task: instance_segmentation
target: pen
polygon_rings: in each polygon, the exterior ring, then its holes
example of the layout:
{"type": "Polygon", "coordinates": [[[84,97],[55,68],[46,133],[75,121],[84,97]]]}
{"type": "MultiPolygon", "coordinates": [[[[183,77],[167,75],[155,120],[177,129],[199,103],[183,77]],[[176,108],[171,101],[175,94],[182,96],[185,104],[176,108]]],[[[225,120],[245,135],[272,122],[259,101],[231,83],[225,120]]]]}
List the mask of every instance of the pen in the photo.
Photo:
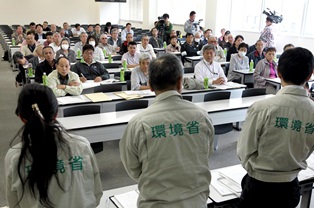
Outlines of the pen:
{"type": "Polygon", "coordinates": [[[85,77],[82,72],[81,75],[84,79],[85,77]]]}

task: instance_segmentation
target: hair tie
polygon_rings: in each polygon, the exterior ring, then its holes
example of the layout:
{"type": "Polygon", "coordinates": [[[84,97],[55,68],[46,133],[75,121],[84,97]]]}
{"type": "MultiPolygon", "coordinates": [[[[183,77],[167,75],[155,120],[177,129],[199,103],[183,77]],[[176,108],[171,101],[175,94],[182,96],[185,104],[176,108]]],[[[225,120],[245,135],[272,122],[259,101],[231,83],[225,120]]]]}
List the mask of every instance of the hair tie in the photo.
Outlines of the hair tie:
{"type": "Polygon", "coordinates": [[[34,103],[33,105],[32,103],[32,107],[33,111],[37,111],[38,115],[40,116],[43,121],[44,119],[44,118],[37,104],[38,103],[34,103]]]}

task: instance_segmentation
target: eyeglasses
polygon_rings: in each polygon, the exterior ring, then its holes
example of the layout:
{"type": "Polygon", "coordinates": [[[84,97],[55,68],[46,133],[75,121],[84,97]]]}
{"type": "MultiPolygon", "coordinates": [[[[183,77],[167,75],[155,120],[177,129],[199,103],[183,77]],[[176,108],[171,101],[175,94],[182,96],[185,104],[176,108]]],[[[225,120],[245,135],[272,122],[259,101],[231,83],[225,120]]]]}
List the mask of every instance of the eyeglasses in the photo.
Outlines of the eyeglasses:
{"type": "Polygon", "coordinates": [[[107,39],[109,38],[107,38],[100,38],[104,40],[107,39]]]}
{"type": "Polygon", "coordinates": [[[89,55],[91,56],[95,53],[93,52],[84,52],[85,55],[89,55]]]}

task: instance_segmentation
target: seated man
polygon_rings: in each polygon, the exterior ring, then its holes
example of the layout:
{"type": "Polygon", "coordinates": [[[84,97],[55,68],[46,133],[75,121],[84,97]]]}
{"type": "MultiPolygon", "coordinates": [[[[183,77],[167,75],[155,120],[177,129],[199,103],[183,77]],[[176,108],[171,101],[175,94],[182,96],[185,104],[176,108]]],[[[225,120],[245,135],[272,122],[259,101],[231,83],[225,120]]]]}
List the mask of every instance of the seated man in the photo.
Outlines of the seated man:
{"type": "Polygon", "coordinates": [[[13,58],[14,62],[18,64],[19,69],[19,73],[16,77],[16,88],[19,84],[21,87],[21,85],[26,83],[26,70],[30,67],[29,62],[29,60],[34,56],[32,55],[24,56],[20,51],[17,51],[13,54],[13,58]]]}
{"type": "Polygon", "coordinates": [[[131,90],[146,90],[150,89],[149,85],[148,84],[148,70],[151,59],[150,55],[143,53],[145,54],[141,54],[139,60],[140,66],[135,67],[132,71],[131,76],[131,90]]]}
{"type": "Polygon", "coordinates": [[[82,53],[83,47],[87,43],[87,39],[88,37],[86,33],[87,32],[82,32],[79,37],[80,37],[80,41],[75,44],[74,46],[74,50],[76,54],[76,57],[78,53],[77,52],[79,49],[82,53]]]}
{"type": "Polygon", "coordinates": [[[46,40],[43,44],[45,45],[43,46],[49,46],[52,42],[53,44],[53,33],[49,31],[49,32],[46,33],[46,40]]]}
{"type": "Polygon", "coordinates": [[[68,23],[66,22],[63,23],[63,28],[65,32],[65,37],[69,37],[67,38],[73,37],[73,35],[71,29],[69,27],[68,23]]]}
{"type": "Polygon", "coordinates": [[[44,45],[40,44],[35,48],[35,49],[33,53],[34,55],[34,57],[30,59],[29,58],[29,63],[31,63],[33,68],[33,69],[37,69],[36,68],[39,64],[45,60],[43,53],[43,51],[44,45]]]}
{"type": "Polygon", "coordinates": [[[229,48],[231,48],[233,46],[234,40],[233,35],[230,33],[227,37],[227,41],[224,48],[228,49],[227,50],[228,52],[229,48]]]}
{"type": "Polygon", "coordinates": [[[137,44],[135,42],[131,41],[128,45],[128,52],[124,54],[123,55],[121,59],[122,63],[125,59],[126,60],[128,69],[129,68],[135,68],[133,67],[139,66],[139,61],[140,53],[136,51],[137,44]]]}
{"type": "Polygon", "coordinates": [[[104,33],[102,33],[100,24],[96,24],[95,26],[95,30],[91,35],[95,37],[99,43],[100,40],[100,36],[104,33]]]}
{"type": "Polygon", "coordinates": [[[53,35],[53,43],[49,44],[49,46],[51,46],[56,53],[61,47],[61,37],[59,33],[57,32],[56,31],[53,35]]]}
{"type": "Polygon", "coordinates": [[[203,37],[203,45],[204,45],[208,44],[208,40],[211,35],[212,37],[212,30],[210,29],[206,29],[208,30],[205,30],[203,37]]]}
{"type": "Polygon", "coordinates": [[[36,24],[33,22],[31,22],[29,26],[29,28],[26,32],[26,34],[30,31],[32,31],[35,35],[36,31],[36,24]]]}
{"type": "Polygon", "coordinates": [[[208,157],[213,151],[213,145],[214,129],[207,112],[201,109],[191,102],[182,99],[181,95],[183,79],[183,67],[179,59],[175,56],[171,54],[166,54],[152,61],[149,67],[149,83],[150,89],[156,93],[156,97],[152,105],[135,116],[129,121],[120,143],[120,154],[121,160],[129,176],[138,182],[139,195],[137,204],[139,208],[156,207],[183,208],[205,208],[209,193],[209,187],[211,176],[208,161],[208,157]]]}
{"type": "Polygon", "coordinates": [[[202,47],[197,47],[194,43],[194,38],[193,34],[189,33],[186,34],[186,39],[185,43],[181,45],[181,54],[183,62],[185,57],[194,56],[198,56],[199,53],[200,55],[200,49],[201,51],[202,47]]]}
{"type": "Polygon", "coordinates": [[[23,33],[23,27],[19,25],[16,30],[11,36],[11,38],[14,38],[15,40],[15,44],[18,45],[24,43],[22,42],[26,39],[26,35],[27,34],[23,33]]]}
{"type": "Polygon", "coordinates": [[[45,21],[43,23],[43,31],[47,32],[50,31],[52,30],[48,27],[48,23],[49,22],[45,21]]]}
{"type": "Polygon", "coordinates": [[[73,35],[73,37],[79,37],[83,32],[86,33],[85,29],[80,27],[80,24],[78,23],[76,24],[75,25],[74,29],[73,27],[71,31],[73,35]]]}
{"type": "Polygon", "coordinates": [[[126,41],[127,39],[127,34],[131,33],[133,38],[134,34],[134,32],[131,28],[132,24],[131,26],[131,23],[127,23],[125,28],[123,31],[122,29],[121,36],[122,41],[126,41]]]}
{"type": "Polygon", "coordinates": [[[80,95],[83,89],[83,87],[78,75],[74,72],[70,71],[70,65],[68,59],[64,57],[60,57],[56,62],[56,70],[52,71],[48,76],[48,85],[52,90],[56,97],[59,97],[69,95],[80,95]]]}
{"type": "Polygon", "coordinates": [[[58,32],[57,29],[57,25],[55,24],[51,24],[51,32],[54,33],[58,32]]]}
{"type": "Polygon", "coordinates": [[[77,62],[76,64],[72,66],[72,71],[78,74],[80,77],[81,82],[85,82],[88,80],[94,80],[94,82],[100,82],[103,80],[109,79],[110,77],[108,72],[102,64],[98,62],[93,61],[94,48],[92,45],[86,44],[83,48],[83,55],[81,61],[77,62]]]}
{"type": "Polygon", "coordinates": [[[122,46],[122,42],[121,38],[118,37],[119,32],[117,28],[113,28],[111,31],[111,36],[108,40],[108,43],[114,47],[116,52],[119,52],[120,50],[121,44],[122,46]]]}
{"type": "Polygon", "coordinates": [[[200,32],[196,32],[194,35],[194,45],[199,48],[202,48],[204,44],[203,43],[201,40],[201,33],[200,32]]]}
{"type": "Polygon", "coordinates": [[[137,47],[137,52],[139,52],[141,54],[145,53],[149,54],[154,60],[156,57],[156,55],[153,49],[152,45],[149,44],[149,39],[148,35],[143,35],[141,39],[141,45],[140,43],[137,47]]]}
{"type": "Polygon", "coordinates": [[[89,24],[87,30],[87,32],[86,32],[88,36],[92,35],[94,33],[94,29],[93,25],[89,24]]]}
{"type": "Polygon", "coordinates": [[[243,167],[247,172],[241,182],[242,190],[239,207],[252,207],[256,208],[275,207],[297,207],[300,200],[300,187],[298,177],[299,172],[307,168],[307,158],[312,154],[314,145],[313,132],[314,119],[313,115],[314,109],[314,103],[308,96],[307,91],[303,88],[305,83],[309,80],[313,72],[314,64],[314,58],[312,53],[308,50],[304,48],[296,48],[285,51],[280,57],[278,67],[278,75],[280,78],[282,87],[273,97],[256,102],[249,107],[237,146],[237,153],[243,167]]]}
{"type": "Polygon", "coordinates": [[[28,31],[27,34],[26,41],[26,45],[21,46],[21,52],[24,56],[33,54],[33,52],[35,49],[37,45],[35,38],[35,33],[31,31],[28,31]]]}
{"type": "Polygon", "coordinates": [[[228,81],[227,80],[227,79],[222,68],[220,64],[214,61],[215,56],[216,52],[216,47],[212,44],[208,44],[203,47],[203,52],[202,50],[203,56],[203,60],[196,64],[195,69],[195,78],[201,82],[203,83],[205,78],[208,78],[208,84],[214,84],[219,85],[223,84],[228,81]]]}
{"type": "Polygon", "coordinates": [[[133,41],[133,35],[130,33],[128,33],[126,37],[127,38],[126,41],[125,40],[121,46],[119,54],[120,53],[122,56],[123,54],[128,52],[128,46],[129,42],[133,41]]]}
{"type": "Polygon", "coordinates": [[[46,39],[46,35],[47,34],[43,33],[43,28],[41,24],[37,24],[36,26],[36,30],[35,39],[37,41],[40,39],[46,39]]]}
{"type": "Polygon", "coordinates": [[[106,34],[102,34],[100,37],[100,44],[99,42],[98,47],[102,49],[102,50],[106,50],[106,54],[116,54],[116,50],[115,49],[112,45],[108,44],[108,38],[106,34]]]}
{"type": "Polygon", "coordinates": [[[50,46],[45,46],[43,49],[43,55],[45,59],[45,60],[36,67],[35,74],[35,82],[41,83],[43,82],[42,78],[44,71],[48,76],[55,68],[56,70],[56,66],[55,64],[56,62],[54,58],[55,56],[55,52],[54,52],[52,47],[50,46]]]}
{"type": "Polygon", "coordinates": [[[294,45],[292,44],[286,44],[283,49],[283,51],[287,51],[286,50],[294,48],[294,45]]]}
{"type": "Polygon", "coordinates": [[[254,69],[256,67],[257,63],[261,60],[265,58],[264,51],[263,53],[264,48],[264,44],[262,40],[258,40],[255,44],[256,50],[252,52],[249,55],[248,53],[249,63],[250,63],[252,59],[253,61],[254,65],[254,69]]]}
{"type": "Polygon", "coordinates": [[[152,28],[151,31],[152,36],[149,41],[149,44],[151,44],[153,48],[163,48],[163,43],[162,39],[158,37],[158,29],[156,28],[152,28]]]}
{"type": "MultiPolygon", "coordinates": [[[[218,44],[217,38],[214,36],[210,36],[208,39],[208,43],[206,44],[213,44],[215,46],[216,52],[215,58],[214,61],[219,62],[225,62],[226,60],[226,56],[223,50],[218,44]]],[[[202,55],[202,52],[201,53],[202,55]]]]}

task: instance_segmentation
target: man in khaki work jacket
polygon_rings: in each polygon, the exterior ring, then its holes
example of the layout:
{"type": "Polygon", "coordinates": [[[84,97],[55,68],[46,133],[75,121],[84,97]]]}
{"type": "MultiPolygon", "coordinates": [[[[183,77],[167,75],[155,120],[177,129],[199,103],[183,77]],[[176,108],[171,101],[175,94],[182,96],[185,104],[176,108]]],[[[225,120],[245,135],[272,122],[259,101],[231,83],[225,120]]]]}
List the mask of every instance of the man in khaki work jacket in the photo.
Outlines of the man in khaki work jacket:
{"type": "Polygon", "coordinates": [[[207,207],[206,203],[209,193],[209,186],[211,178],[208,162],[208,157],[213,150],[213,143],[214,129],[211,121],[207,113],[190,102],[182,99],[180,94],[182,90],[183,71],[183,67],[180,60],[172,54],[167,54],[152,61],[149,70],[149,85],[152,91],[155,91],[156,97],[153,104],[132,119],[129,123],[120,142],[120,154],[123,164],[131,178],[138,181],[138,187],[140,192],[138,200],[138,208],[145,208],[147,207],[154,208],[172,207],[189,208],[193,207],[202,208],[207,207]]]}

